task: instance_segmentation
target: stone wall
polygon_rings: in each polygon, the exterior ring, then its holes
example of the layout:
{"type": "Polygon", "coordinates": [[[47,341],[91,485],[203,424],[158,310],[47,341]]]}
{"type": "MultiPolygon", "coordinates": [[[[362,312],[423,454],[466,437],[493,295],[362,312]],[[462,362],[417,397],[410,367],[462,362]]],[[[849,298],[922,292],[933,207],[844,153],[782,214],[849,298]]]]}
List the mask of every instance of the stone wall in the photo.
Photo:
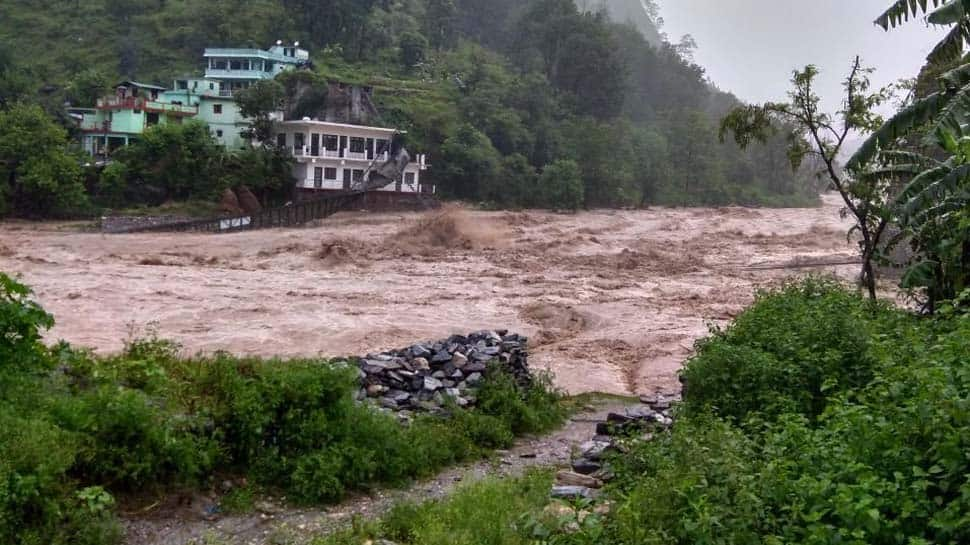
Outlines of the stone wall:
{"type": "Polygon", "coordinates": [[[456,335],[443,340],[416,344],[403,349],[365,356],[359,360],[361,387],[359,399],[368,399],[387,409],[404,412],[420,411],[437,412],[450,401],[461,407],[475,405],[477,389],[493,365],[507,369],[522,387],[529,385],[533,379],[528,364],[528,338],[500,330],[475,332],[466,336],[456,335]]]}

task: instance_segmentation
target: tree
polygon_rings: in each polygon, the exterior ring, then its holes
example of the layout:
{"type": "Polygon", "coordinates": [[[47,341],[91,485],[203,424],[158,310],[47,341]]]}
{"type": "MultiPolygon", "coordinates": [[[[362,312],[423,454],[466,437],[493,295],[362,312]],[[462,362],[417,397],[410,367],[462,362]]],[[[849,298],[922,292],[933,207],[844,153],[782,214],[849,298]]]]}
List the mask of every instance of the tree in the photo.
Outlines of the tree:
{"type": "Polygon", "coordinates": [[[486,135],[470,125],[466,124],[458,128],[455,134],[446,139],[441,149],[440,179],[444,181],[442,190],[447,194],[456,198],[494,200],[500,199],[503,189],[500,178],[502,167],[500,155],[486,135]]]}
{"type": "Polygon", "coordinates": [[[876,299],[876,280],[874,263],[890,218],[887,208],[887,189],[883,180],[871,177],[854,177],[853,172],[840,169],[838,158],[851,134],[856,131],[868,133],[882,125],[882,120],[873,110],[888,99],[888,90],[882,89],[871,93],[869,75],[873,70],[864,67],[857,56],[843,85],[845,96],[842,109],[835,116],[820,111],[820,99],[813,88],[819,70],[811,65],[793,75],[793,89],[789,94],[790,102],[747,106],[736,109],[722,121],[721,138],[732,131],[738,145],[746,149],[754,140],[766,142],[782,123],[793,131],[789,134],[791,165],[796,170],[807,155],[816,156],[823,164],[828,181],[840,193],[847,210],[856,221],[852,232],[859,231],[862,262],[861,281],[872,299],[876,299]]]}
{"type": "MultiPolygon", "coordinates": [[[[873,182],[903,187],[891,202],[892,218],[900,231],[893,241],[908,240],[915,251],[903,280],[903,287],[924,289],[926,294],[925,308],[932,312],[939,301],[957,299],[970,283],[970,138],[965,127],[970,117],[970,64],[964,64],[963,56],[970,34],[970,1],[932,1],[933,10],[927,18],[930,23],[953,27],[929,54],[920,78],[925,81],[937,78],[939,91],[917,94],[915,99],[875,131],[851,158],[847,166],[859,176],[873,182]],[[933,145],[937,149],[923,153],[933,145]]],[[[876,20],[876,24],[888,30],[928,9],[929,2],[897,1],[876,20]]]]}
{"type": "Polygon", "coordinates": [[[182,200],[194,198],[213,198],[226,187],[223,173],[225,152],[212,136],[207,125],[196,120],[181,124],[164,124],[155,126],[145,131],[140,139],[116,153],[116,159],[124,163],[128,172],[127,191],[130,200],[150,204],[159,204],[167,200],[182,200]]]}
{"type": "Polygon", "coordinates": [[[502,173],[501,177],[503,188],[499,202],[504,206],[521,207],[536,206],[538,197],[537,176],[535,168],[531,165],[526,157],[520,154],[513,154],[503,158],[502,165],[502,173]]]}
{"type": "Polygon", "coordinates": [[[275,145],[272,114],[281,110],[286,91],[282,84],[274,80],[262,80],[247,88],[236,93],[235,98],[242,116],[251,120],[250,124],[251,130],[247,136],[252,142],[267,147],[275,145]]]}
{"type": "Polygon", "coordinates": [[[279,150],[259,147],[242,150],[229,155],[225,162],[224,186],[236,188],[244,185],[259,195],[264,206],[273,203],[281,204],[291,198],[295,183],[292,173],[293,157],[279,150]]]}
{"type": "Polygon", "coordinates": [[[427,39],[420,33],[410,31],[405,33],[401,36],[399,44],[400,52],[400,57],[402,65],[408,68],[414,67],[421,63],[425,60],[429,44],[427,39]]]}
{"type": "Polygon", "coordinates": [[[88,68],[78,74],[73,78],[68,86],[68,91],[67,98],[72,104],[89,107],[93,107],[98,99],[105,95],[110,88],[111,84],[107,75],[102,71],[96,68],[88,68]]]}
{"type": "Polygon", "coordinates": [[[89,205],[84,190],[78,158],[68,153],[67,132],[55,123],[40,107],[16,104],[5,110],[0,110],[0,176],[7,182],[0,187],[0,213],[31,217],[66,216],[83,210],[89,205]]]}
{"type": "Polygon", "coordinates": [[[539,201],[542,206],[555,209],[575,211],[581,208],[584,202],[584,188],[579,166],[575,161],[566,159],[557,161],[545,167],[539,180],[539,201]]]}

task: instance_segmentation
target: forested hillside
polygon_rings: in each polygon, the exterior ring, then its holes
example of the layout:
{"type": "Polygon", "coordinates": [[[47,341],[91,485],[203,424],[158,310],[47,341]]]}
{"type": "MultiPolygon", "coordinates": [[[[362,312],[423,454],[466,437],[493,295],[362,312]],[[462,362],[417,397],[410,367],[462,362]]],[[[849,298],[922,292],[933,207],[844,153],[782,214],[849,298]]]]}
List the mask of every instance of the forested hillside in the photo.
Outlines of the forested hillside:
{"type": "Polygon", "coordinates": [[[318,77],[370,84],[387,123],[409,130],[411,147],[429,154],[434,164],[432,175],[445,195],[503,206],[558,206],[563,200],[587,206],[638,206],[648,204],[806,204],[815,200],[815,181],[808,167],[793,175],[782,138],[742,151],[733,143],[719,143],[716,132],[719,119],[739,103],[732,95],[719,91],[706,80],[703,69],[686,60],[681,48],[664,42],[652,0],[580,0],[434,0],[125,0],[55,1],[7,0],[0,7],[0,101],[40,101],[53,116],[61,118],[64,100],[84,107],[120,77],[168,85],[175,76],[199,72],[202,49],[208,46],[265,47],[279,39],[299,42],[310,49],[318,77]]]}

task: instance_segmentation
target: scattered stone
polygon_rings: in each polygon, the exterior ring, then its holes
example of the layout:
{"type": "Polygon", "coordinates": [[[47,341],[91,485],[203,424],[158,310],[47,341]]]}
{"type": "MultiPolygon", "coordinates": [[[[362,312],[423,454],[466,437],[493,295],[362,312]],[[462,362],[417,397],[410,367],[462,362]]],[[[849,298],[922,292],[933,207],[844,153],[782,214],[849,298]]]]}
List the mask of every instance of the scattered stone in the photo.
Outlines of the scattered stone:
{"type": "Polygon", "coordinates": [[[602,469],[602,465],[600,463],[584,458],[578,458],[571,463],[574,472],[585,475],[590,475],[602,469]]]}
{"type": "Polygon", "coordinates": [[[580,486],[557,486],[552,487],[550,497],[557,499],[571,500],[582,499],[591,499],[595,498],[595,491],[589,488],[580,486]]]}
{"type": "Polygon", "coordinates": [[[566,471],[561,471],[557,473],[556,478],[557,482],[562,485],[573,486],[578,486],[593,489],[597,489],[602,488],[603,482],[598,479],[588,475],[566,471]]]}
{"type": "Polygon", "coordinates": [[[423,384],[423,389],[427,391],[435,391],[441,389],[443,386],[440,380],[434,377],[424,377],[423,384]]]}
{"type": "Polygon", "coordinates": [[[462,407],[475,404],[477,391],[493,364],[507,369],[521,386],[528,386],[533,381],[528,362],[527,338],[504,331],[479,331],[465,336],[457,335],[435,342],[418,343],[403,349],[371,354],[358,360],[361,388],[357,398],[374,398],[379,405],[390,410],[412,410],[439,412],[448,399],[462,407]]]}
{"type": "Polygon", "coordinates": [[[593,461],[600,461],[603,457],[607,450],[611,447],[611,443],[594,441],[588,441],[580,446],[580,450],[583,457],[593,461]]]}
{"type": "Polygon", "coordinates": [[[377,397],[384,393],[387,389],[386,387],[380,384],[372,384],[367,387],[367,395],[370,397],[377,397]]]}

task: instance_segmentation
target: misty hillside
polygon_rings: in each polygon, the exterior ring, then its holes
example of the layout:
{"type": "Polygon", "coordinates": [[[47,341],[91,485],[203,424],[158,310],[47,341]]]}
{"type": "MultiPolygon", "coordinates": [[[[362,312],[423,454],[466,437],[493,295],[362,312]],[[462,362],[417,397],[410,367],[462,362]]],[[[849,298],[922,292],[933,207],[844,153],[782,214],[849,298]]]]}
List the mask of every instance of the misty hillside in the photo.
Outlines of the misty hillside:
{"type": "Polygon", "coordinates": [[[811,184],[790,172],[781,140],[745,151],[717,141],[716,130],[720,117],[739,103],[733,96],[711,89],[701,68],[680,57],[676,49],[662,41],[647,0],[594,0],[578,6],[569,0],[269,0],[191,2],[187,0],[90,0],[86,2],[9,0],[0,3],[0,49],[11,65],[4,94],[40,97],[52,111],[65,101],[88,107],[98,95],[123,78],[169,86],[175,77],[201,73],[201,55],[204,47],[266,47],[278,40],[297,41],[310,50],[318,83],[334,79],[373,86],[386,123],[409,131],[413,146],[435,158],[433,176],[445,193],[457,197],[504,203],[530,204],[537,174],[558,160],[574,160],[581,166],[583,202],[596,206],[639,205],[649,203],[736,203],[789,204],[814,200],[811,184]]]}
{"type": "Polygon", "coordinates": [[[657,5],[653,0],[585,0],[591,9],[601,8],[606,10],[614,21],[620,23],[631,23],[638,29],[651,44],[659,46],[663,40],[660,27],[658,23],[659,13],[657,5]]]}

